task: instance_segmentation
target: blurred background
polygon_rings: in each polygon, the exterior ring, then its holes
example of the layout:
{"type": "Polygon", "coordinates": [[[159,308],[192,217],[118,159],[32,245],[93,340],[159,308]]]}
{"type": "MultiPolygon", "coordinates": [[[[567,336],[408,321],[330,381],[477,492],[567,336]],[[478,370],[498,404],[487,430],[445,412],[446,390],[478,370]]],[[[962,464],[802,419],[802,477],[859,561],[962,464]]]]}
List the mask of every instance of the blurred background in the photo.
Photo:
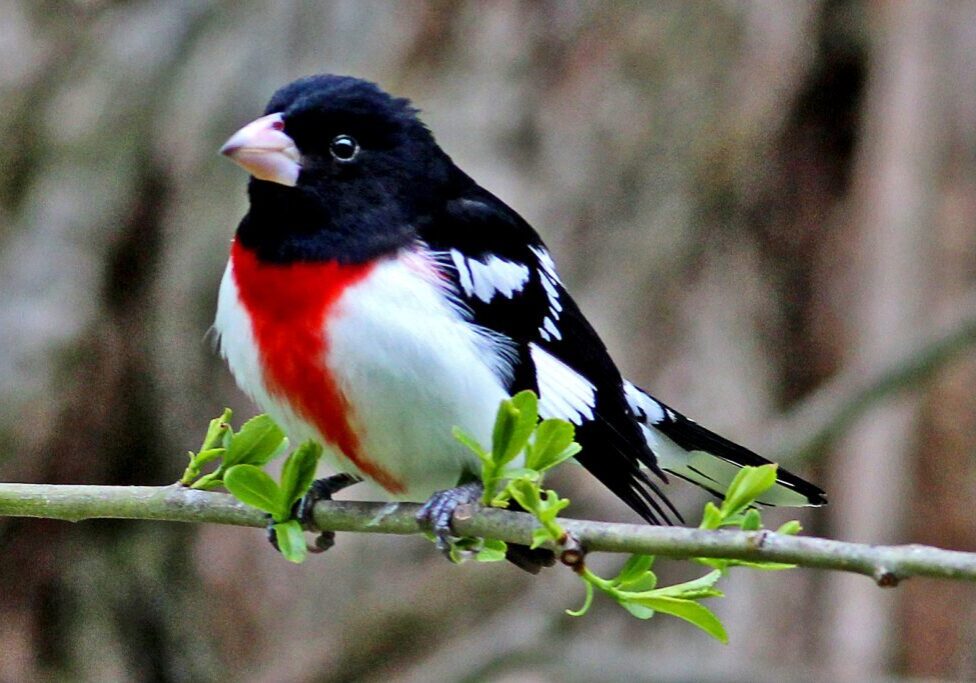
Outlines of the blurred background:
{"type": "MultiPolygon", "coordinates": [[[[274,89],[300,75],[332,71],[365,77],[414,100],[441,143],[464,169],[522,213],[548,241],[566,282],[628,376],[696,419],[794,468],[829,490],[830,507],[766,513],[767,525],[800,515],[809,533],[877,543],[921,542],[976,552],[976,4],[964,2],[511,2],[322,2],[0,0],[0,481],[166,485],[177,478],[210,419],[230,404],[241,418],[254,414],[206,340],[230,237],[246,206],[244,173],[215,153],[231,132],[258,115],[274,89]]],[[[296,567],[275,556],[258,530],[126,522],[61,523],[0,518],[0,681],[785,681],[976,680],[976,586],[917,579],[888,591],[861,577],[816,572],[736,573],[726,584],[728,598],[711,603],[730,629],[731,644],[723,647],[681,621],[660,617],[645,623],[602,601],[582,620],[563,614],[583,598],[574,576],[563,569],[532,578],[507,565],[450,566],[423,539],[342,535],[335,550],[296,567]]],[[[577,516],[634,520],[594,484],[569,470],[558,478],[577,516]]],[[[671,493],[694,522],[705,495],[678,483],[671,493]]],[[[658,563],[667,581],[686,577],[690,568],[658,563]]],[[[608,571],[619,559],[593,559],[608,571]]]]}

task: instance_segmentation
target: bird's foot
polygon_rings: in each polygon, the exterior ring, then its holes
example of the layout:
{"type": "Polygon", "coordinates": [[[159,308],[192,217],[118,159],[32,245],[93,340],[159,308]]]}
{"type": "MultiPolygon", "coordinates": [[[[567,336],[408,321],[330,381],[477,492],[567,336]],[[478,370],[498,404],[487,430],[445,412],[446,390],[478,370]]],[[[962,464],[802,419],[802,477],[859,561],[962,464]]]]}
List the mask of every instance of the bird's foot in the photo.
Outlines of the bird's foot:
{"type": "MultiPolygon", "coordinates": [[[[323,500],[331,500],[334,494],[362,480],[359,476],[348,473],[340,473],[314,481],[308,491],[293,507],[292,516],[300,522],[305,529],[314,528],[314,521],[313,516],[315,504],[323,500]]],[[[316,553],[325,552],[335,544],[335,531],[321,531],[315,540],[314,545],[308,547],[309,552],[316,553]]],[[[276,551],[279,550],[273,526],[273,520],[269,520],[267,531],[269,541],[276,551]]]]}
{"type": "Polygon", "coordinates": [[[436,538],[436,547],[444,554],[450,558],[451,540],[454,536],[451,523],[454,514],[459,506],[477,502],[482,496],[484,489],[481,482],[470,482],[451,489],[435,492],[416,514],[416,518],[420,524],[433,532],[436,538]]]}
{"type": "MultiPolygon", "coordinates": [[[[349,473],[341,473],[314,481],[309,490],[296,504],[294,515],[302,524],[304,528],[314,527],[314,521],[313,516],[315,504],[323,500],[332,500],[332,495],[363,480],[359,477],[349,473]]],[[[315,540],[314,546],[309,548],[310,552],[320,553],[329,550],[335,543],[335,531],[321,531],[315,540]]]]}

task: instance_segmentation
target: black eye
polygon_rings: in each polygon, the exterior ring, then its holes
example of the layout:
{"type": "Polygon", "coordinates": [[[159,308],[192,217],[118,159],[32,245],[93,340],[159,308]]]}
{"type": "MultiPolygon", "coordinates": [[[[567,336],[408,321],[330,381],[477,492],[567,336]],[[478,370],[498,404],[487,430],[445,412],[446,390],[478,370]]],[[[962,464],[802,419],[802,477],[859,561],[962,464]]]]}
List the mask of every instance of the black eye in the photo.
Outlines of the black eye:
{"type": "Polygon", "coordinates": [[[336,161],[344,163],[354,160],[360,150],[359,145],[355,139],[348,135],[342,134],[335,137],[330,144],[330,152],[336,161]]]}

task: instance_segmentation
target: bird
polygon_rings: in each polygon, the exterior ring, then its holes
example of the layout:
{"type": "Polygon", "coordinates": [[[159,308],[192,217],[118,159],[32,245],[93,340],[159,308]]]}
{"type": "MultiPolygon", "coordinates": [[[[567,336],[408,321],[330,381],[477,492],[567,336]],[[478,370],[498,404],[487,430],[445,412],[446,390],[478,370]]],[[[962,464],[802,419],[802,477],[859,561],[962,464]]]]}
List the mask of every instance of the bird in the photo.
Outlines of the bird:
{"type": "MultiPolygon", "coordinates": [[[[445,549],[451,537],[450,518],[457,506],[480,498],[480,460],[451,434],[455,427],[488,444],[500,401],[522,390],[535,391],[541,417],[566,419],[575,426],[579,463],[649,524],[677,524],[682,518],[661,487],[672,475],[720,496],[740,468],[768,463],[766,459],[692,421],[622,376],[603,342],[565,288],[543,239],[518,213],[460,169],[438,143],[410,100],[390,95],[372,82],[349,76],[325,74],[303,77],[276,90],[262,115],[233,134],[219,151],[248,172],[249,209],[237,227],[220,287],[215,322],[219,349],[238,385],[294,439],[312,439],[324,445],[326,461],[338,474],[315,482],[312,491],[320,499],[364,478],[373,481],[393,499],[425,503],[418,516],[445,549]]],[[[779,467],[776,484],[758,502],[771,505],[815,506],[827,503],[824,490],[779,467]]],[[[533,572],[541,561],[513,554],[513,562],[533,572]]]]}

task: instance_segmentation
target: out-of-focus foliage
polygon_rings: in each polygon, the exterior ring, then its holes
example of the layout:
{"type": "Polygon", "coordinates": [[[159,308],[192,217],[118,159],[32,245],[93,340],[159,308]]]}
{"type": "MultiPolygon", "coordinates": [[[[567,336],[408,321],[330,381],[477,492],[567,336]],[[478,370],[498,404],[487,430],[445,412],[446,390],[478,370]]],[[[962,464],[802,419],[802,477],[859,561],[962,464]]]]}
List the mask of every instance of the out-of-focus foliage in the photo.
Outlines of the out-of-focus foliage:
{"type": "MultiPolygon", "coordinates": [[[[548,240],[564,278],[628,375],[692,416],[759,450],[789,412],[831,380],[880,369],[972,298],[976,277],[976,10],[971,3],[759,2],[359,2],[300,3],[5,0],[0,6],[0,451],[0,480],[149,484],[175,481],[205,419],[227,404],[252,414],[206,340],[229,238],[245,207],[243,174],[214,153],[228,135],[260,112],[273,89],[299,75],[327,71],[360,75],[415,100],[443,146],[463,168],[521,212],[548,240]]],[[[733,577],[718,612],[734,638],[729,649],[659,619],[646,625],[598,604],[586,620],[570,620],[547,603],[573,580],[556,571],[533,578],[500,564],[452,566],[419,540],[342,536],[326,556],[295,566],[281,560],[255,531],[110,522],[74,525],[0,519],[0,680],[540,680],[859,680],[881,676],[976,678],[976,597],[971,586],[917,582],[883,593],[865,579],[795,572],[733,577]]],[[[875,542],[918,541],[976,550],[976,357],[970,351],[908,391],[880,402],[807,464],[805,473],[829,489],[831,507],[803,517],[806,528],[836,537],[875,542]]],[[[588,517],[633,518],[572,468],[553,482],[588,517]]],[[[701,508],[702,498],[677,482],[685,510],[701,508]]]]}

